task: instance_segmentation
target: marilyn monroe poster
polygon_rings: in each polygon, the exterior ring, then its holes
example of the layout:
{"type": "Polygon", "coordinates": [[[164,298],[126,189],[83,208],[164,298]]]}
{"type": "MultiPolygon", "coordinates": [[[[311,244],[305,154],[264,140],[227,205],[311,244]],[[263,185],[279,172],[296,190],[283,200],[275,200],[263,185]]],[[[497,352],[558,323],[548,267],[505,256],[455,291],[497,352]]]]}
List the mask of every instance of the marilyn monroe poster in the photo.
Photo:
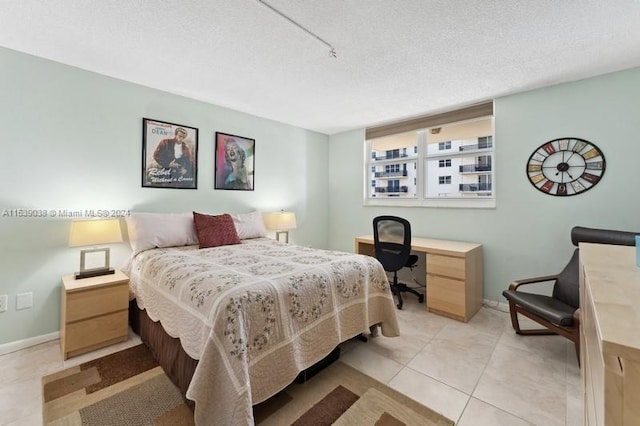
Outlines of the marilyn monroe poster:
{"type": "Polygon", "coordinates": [[[214,189],[242,190],[254,190],[255,140],[243,137],[217,132],[216,133],[215,174],[214,189]]]}
{"type": "Polygon", "coordinates": [[[197,155],[198,129],[186,126],[143,118],[143,169],[142,187],[197,189],[197,155]]]}

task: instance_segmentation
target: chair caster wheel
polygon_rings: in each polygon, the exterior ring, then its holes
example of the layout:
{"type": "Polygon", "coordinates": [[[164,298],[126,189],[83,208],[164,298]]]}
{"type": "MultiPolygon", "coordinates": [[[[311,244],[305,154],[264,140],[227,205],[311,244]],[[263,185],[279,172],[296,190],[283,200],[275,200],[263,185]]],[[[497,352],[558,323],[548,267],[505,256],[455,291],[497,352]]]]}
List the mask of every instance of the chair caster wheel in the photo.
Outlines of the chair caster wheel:
{"type": "Polygon", "coordinates": [[[424,295],[420,295],[418,299],[419,303],[423,303],[424,301],[424,295]]]}
{"type": "Polygon", "coordinates": [[[396,305],[397,307],[397,309],[402,310],[403,306],[404,305],[400,303],[396,305]]]}

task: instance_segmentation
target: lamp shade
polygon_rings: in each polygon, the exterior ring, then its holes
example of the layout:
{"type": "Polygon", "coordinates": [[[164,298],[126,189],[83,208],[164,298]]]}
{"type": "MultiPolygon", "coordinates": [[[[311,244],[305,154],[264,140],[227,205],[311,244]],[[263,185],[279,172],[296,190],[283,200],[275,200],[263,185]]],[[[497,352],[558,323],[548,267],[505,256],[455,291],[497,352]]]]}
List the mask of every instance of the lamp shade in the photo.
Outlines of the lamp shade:
{"type": "Polygon", "coordinates": [[[69,247],[88,246],[121,242],[122,238],[119,219],[100,219],[98,220],[91,220],[73,221],[71,224],[69,242],[69,247]]]}
{"type": "Polygon", "coordinates": [[[282,211],[280,212],[274,212],[266,214],[264,218],[265,225],[267,229],[274,230],[288,230],[297,228],[295,213],[282,211]]]}

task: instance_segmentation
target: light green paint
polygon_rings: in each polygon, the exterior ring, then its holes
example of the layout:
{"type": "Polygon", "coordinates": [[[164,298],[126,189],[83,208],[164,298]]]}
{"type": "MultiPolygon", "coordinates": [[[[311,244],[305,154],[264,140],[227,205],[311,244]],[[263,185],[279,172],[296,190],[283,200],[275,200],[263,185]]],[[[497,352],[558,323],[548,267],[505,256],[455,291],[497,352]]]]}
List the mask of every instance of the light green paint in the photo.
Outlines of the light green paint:
{"type": "MultiPolygon", "coordinates": [[[[382,213],[408,217],[416,235],[481,242],[484,246],[485,298],[502,301],[500,294],[512,279],[559,271],[570,255],[569,229],[574,225],[639,230],[640,191],[636,187],[640,148],[636,123],[640,114],[640,68],[501,98],[496,101],[496,210],[362,207],[364,130],[341,133],[331,137],[133,84],[0,48],[0,122],[3,133],[0,197],[0,208],[93,209],[127,208],[139,211],[178,212],[194,210],[215,213],[287,208],[296,211],[299,227],[291,234],[296,243],[352,251],[356,235],[371,234],[371,218],[382,213]],[[532,150],[544,141],[563,136],[578,136],[596,143],[604,152],[608,163],[605,178],[595,188],[575,198],[548,197],[532,188],[525,176],[525,163],[532,150]],[[199,127],[198,190],[148,189],[140,186],[142,116],[199,127]],[[213,137],[215,130],[256,138],[256,191],[213,191],[213,137]]],[[[0,294],[10,294],[9,311],[0,314],[0,344],[58,331],[60,276],[78,270],[78,249],[66,247],[70,220],[58,219],[37,220],[0,217],[0,294]],[[34,308],[15,312],[15,294],[33,290],[34,308]]],[[[111,246],[115,265],[123,264],[129,252],[125,244],[111,246]]]]}
{"type": "Polygon", "coordinates": [[[640,191],[639,186],[640,134],[637,123],[640,119],[640,68],[522,93],[497,99],[495,105],[495,182],[497,205],[496,209],[402,208],[366,207],[362,205],[363,183],[363,129],[330,136],[329,174],[330,202],[330,247],[337,250],[353,250],[355,236],[372,233],[372,218],[381,214],[391,214],[405,217],[411,222],[414,235],[445,239],[481,242],[484,248],[484,295],[486,299],[504,301],[501,294],[511,280],[559,272],[571,256],[570,230],[574,225],[640,231],[640,191]],[[578,196],[564,198],[548,196],[533,188],[526,177],[525,166],[531,152],[545,141],[566,136],[581,137],[596,144],[605,153],[607,168],[603,180],[594,188],[578,196]]]}
{"type": "MultiPolygon", "coordinates": [[[[38,208],[50,210],[119,209],[161,212],[188,212],[193,210],[212,213],[262,211],[285,209],[296,211],[298,228],[291,233],[295,243],[323,248],[327,247],[328,221],[328,136],[99,75],[61,64],[0,48],[0,121],[2,130],[0,180],[0,211],[11,208],[38,208]],[[163,120],[199,128],[198,171],[198,190],[141,188],[142,117],[163,120]],[[213,191],[213,166],[214,134],[217,130],[256,139],[255,191],[213,191]]],[[[59,299],[60,277],[79,269],[79,249],[66,247],[70,220],[10,218],[0,216],[0,294],[9,294],[9,311],[0,314],[0,344],[59,331],[59,299]],[[34,308],[15,311],[15,294],[34,291],[34,308]]],[[[112,265],[123,265],[129,254],[128,245],[112,245],[112,265]]]]}

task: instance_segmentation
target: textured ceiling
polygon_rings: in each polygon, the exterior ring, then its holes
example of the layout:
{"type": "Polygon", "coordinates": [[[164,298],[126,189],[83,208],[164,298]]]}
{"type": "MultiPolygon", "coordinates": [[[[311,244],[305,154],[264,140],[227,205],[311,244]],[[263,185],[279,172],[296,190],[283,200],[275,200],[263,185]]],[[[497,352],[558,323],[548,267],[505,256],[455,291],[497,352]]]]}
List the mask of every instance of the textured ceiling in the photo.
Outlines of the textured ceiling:
{"type": "Polygon", "coordinates": [[[255,0],[124,0],[0,0],[0,46],[20,51],[110,76],[328,134],[437,112],[525,90],[640,66],[640,0],[265,0],[336,48],[337,58],[329,58],[329,48],[255,0]]]}

